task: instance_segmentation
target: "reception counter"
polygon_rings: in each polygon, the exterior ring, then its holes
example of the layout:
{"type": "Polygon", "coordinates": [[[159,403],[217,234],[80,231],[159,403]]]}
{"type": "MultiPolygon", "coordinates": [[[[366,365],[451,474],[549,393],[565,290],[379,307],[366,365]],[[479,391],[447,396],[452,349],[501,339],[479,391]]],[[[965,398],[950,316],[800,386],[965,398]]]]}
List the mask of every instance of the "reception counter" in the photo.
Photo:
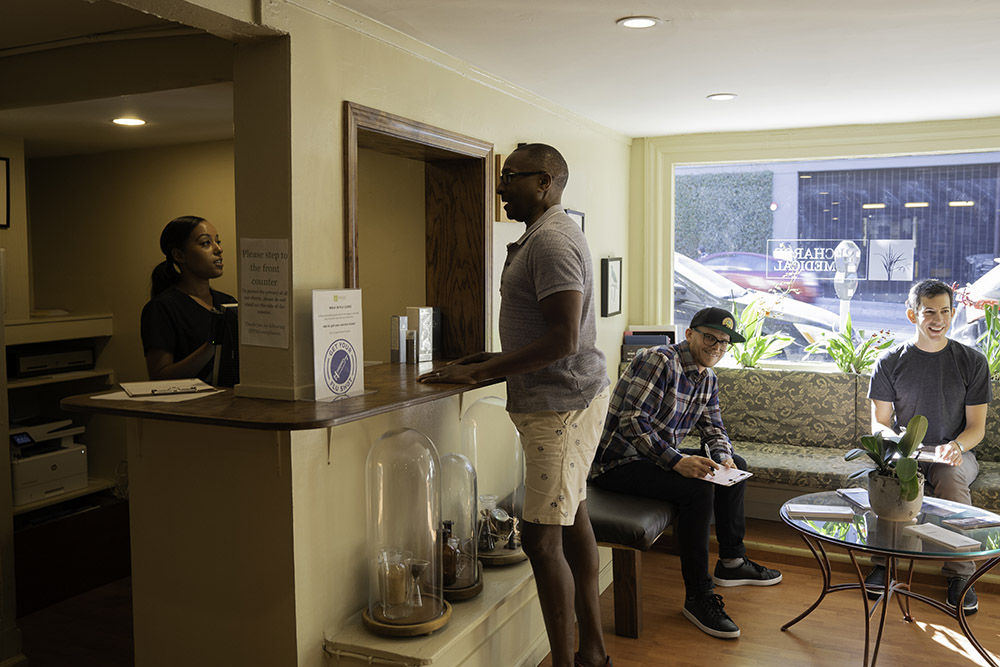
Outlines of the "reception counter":
{"type": "MultiPolygon", "coordinates": [[[[432,366],[385,365],[366,367],[366,395],[330,402],[286,402],[235,397],[232,390],[179,403],[71,397],[61,403],[68,410],[115,415],[127,419],[135,654],[137,667],[192,665],[320,666],[349,663],[329,651],[331,638],[348,631],[368,599],[366,567],[365,462],[370,444],[389,429],[413,427],[431,438],[440,453],[460,450],[462,406],[489,395],[505,396],[505,386],[497,381],[474,386],[418,384],[415,377],[432,366]]],[[[488,617],[475,630],[486,638],[460,652],[436,651],[434,660],[383,662],[375,664],[491,665],[490,652],[502,646],[508,654],[505,664],[533,665],[548,652],[533,584],[519,587],[535,599],[520,601],[518,610],[503,610],[503,622],[492,626],[488,617]]]]}

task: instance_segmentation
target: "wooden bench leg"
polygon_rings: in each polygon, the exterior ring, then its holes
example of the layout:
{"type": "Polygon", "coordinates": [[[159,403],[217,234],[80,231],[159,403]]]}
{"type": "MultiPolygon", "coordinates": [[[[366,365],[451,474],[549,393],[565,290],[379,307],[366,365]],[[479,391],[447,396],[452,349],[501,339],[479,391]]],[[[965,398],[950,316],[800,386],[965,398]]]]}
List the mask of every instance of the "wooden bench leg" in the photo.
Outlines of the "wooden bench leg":
{"type": "Polygon", "coordinates": [[[614,548],[613,553],[614,603],[615,633],[620,637],[639,638],[642,628],[641,552],[635,550],[614,548]]]}

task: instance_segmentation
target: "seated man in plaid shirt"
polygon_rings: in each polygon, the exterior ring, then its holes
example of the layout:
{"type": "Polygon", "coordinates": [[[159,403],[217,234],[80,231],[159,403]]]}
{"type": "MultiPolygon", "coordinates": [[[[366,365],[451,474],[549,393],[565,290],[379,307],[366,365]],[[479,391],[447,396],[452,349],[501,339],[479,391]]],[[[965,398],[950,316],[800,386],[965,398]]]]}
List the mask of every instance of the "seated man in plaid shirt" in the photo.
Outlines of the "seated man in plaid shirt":
{"type": "Polygon", "coordinates": [[[718,638],[738,638],[740,629],[725,612],[721,596],[714,593],[714,586],[767,586],[779,583],[782,577],[779,571],[761,566],[745,557],[744,482],[722,487],[704,479],[722,467],[746,469],[746,462],[734,452],[721,418],[717,379],[711,368],[721,359],[729,344],[746,340],[734,328],[734,319],[728,311],[718,308],[705,308],[694,315],[682,343],[641,350],[625,370],[614,391],[601,440],[589,475],[592,481],[606,490],[661,499],[677,505],[678,513],[675,529],[686,593],[683,615],[701,630],[718,638]],[[714,510],[720,558],[713,575],[709,576],[709,537],[714,510]],[[679,450],[682,439],[697,427],[702,439],[702,450],[679,450]]]}

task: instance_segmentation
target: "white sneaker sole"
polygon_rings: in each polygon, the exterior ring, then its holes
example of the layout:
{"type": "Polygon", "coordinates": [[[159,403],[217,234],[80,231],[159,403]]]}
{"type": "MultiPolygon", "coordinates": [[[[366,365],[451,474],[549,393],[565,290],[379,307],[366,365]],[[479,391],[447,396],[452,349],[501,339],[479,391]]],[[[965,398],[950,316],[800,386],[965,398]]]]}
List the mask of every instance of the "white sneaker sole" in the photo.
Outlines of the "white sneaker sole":
{"type": "MultiPolygon", "coordinates": [[[[965,607],[965,614],[967,615],[976,613],[978,610],[978,600],[976,605],[972,607],[965,607]]],[[[946,604],[949,608],[957,611],[957,605],[954,605],[947,601],[946,600],[946,604]]]]}
{"type": "Polygon", "coordinates": [[[716,586],[727,587],[732,587],[748,585],[751,586],[770,586],[780,583],[782,579],[782,575],[772,579],[765,580],[753,579],[722,579],[713,575],[712,579],[716,586]]]}
{"type": "Polygon", "coordinates": [[[705,633],[716,638],[729,639],[739,638],[740,634],[740,630],[738,629],[733,632],[726,632],[713,629],[704,625],[690,612],[686,608],[682,608],[683,615],[698,628],[705,633]]]}

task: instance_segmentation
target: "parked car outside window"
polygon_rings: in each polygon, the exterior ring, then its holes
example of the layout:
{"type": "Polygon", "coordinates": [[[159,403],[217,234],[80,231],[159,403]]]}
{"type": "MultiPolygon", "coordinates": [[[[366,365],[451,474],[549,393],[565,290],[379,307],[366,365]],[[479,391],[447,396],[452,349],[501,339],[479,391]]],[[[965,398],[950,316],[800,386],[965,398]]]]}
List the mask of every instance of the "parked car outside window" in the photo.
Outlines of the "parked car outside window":
{"type": "Polygon", "coordinates": [[[952,324],[951,334],[954,339],[973,347],[977,347],[977,340],[985,332],[985,323],[983,305],[1000,303],[1000,265],[996,265],[976,281],[957,291],[955,311],[952,324]]]}
{"type": "MultiPolygon", "coordinates": [[[[680,253],[674,252],[674,321],[680,336],[688,326],[694,314],[703,308],[711,306],[724,308],[735,314],[737,310],[741,310],[755,298],[761,296],[755,291],[741,286],[711,269],[680,253]]],[[[819,338],[821,334],[836,330],[839,323],[839,317],[826,309],[786,297],[782,298],[772,295],[774,303],[768,306],[769,314],[763,326],[763,334],[781,333],[789,336],[794,340],[777,359],[795,360],[828,361],[826,356],[808,355],[804,351],[805,346],[819,338]]]]}
{"type": "Polygon", "coordinates": [[[784,291],[794,298],[812,304],[820,294],[819,281],[814,273],[806,271],[790,273],[780,268],[780,261],[767,255],[745,252],[722,252],[701,256],[698,261],[723,276],[743,287],[760,291],[784,291]]]}

